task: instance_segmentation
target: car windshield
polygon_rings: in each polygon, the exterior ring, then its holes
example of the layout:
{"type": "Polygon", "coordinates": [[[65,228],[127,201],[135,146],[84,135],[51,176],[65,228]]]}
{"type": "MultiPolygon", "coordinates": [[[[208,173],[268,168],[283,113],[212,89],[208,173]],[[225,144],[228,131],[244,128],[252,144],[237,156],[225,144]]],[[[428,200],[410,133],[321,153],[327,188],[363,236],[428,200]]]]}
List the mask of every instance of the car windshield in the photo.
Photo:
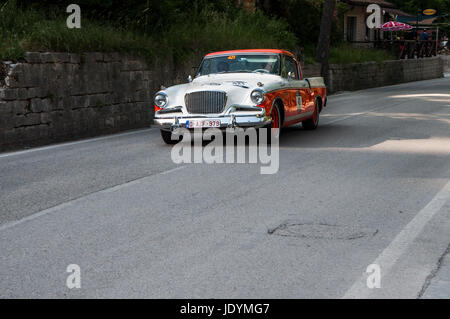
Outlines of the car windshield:
{"type": "Polygon", "coordinates": [[[198,76],[213,74],[228,73],[246,73],[257,72],[280,75],[280,59],[279,55],[273,54],[236,54],[234,55],[225,55],[208,57],[203,60],[199,70],[198,76]]]}

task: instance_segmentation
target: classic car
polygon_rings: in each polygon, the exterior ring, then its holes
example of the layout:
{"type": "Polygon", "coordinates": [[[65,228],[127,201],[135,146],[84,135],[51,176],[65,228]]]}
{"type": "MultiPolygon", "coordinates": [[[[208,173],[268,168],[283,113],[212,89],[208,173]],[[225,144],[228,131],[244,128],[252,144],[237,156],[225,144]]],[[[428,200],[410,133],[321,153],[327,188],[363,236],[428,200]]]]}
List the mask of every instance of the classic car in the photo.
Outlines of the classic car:
{"type": "Polygon", "coordinates": [[[281,128],[301,122],[304,128],[308,130],[316,129],[319,123],[319,115],[327,103],[326,87],[323,78],[317,77],[304,79],[300,65],[292,53],[284,50],[268,49],[260,50],[236,50],[211,53],[205,56],[194,79],[188,78],[189,83],[173,86],[159,91],[155,96],[155,113],[154,122],[160,127],[163,140],[169,144],[175,144],[178,140],[172,138],[172,132],[178,128],[186,128],[190,129],[215,127],[220,128],[253,127],[257,128],[266,127],[273,127],[278,133],[281,128]]]}

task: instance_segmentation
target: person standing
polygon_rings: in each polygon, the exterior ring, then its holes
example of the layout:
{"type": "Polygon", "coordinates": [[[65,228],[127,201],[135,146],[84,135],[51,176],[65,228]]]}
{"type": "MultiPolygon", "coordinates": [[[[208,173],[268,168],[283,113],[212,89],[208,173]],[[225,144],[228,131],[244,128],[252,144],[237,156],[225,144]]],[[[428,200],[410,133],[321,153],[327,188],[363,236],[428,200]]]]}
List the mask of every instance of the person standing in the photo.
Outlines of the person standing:
{"type": "Polygon", "coordinates": [[[423,33],[420,36],[419,40],[422,41],[427,41],[429,40],[429,36],[427,30],[425,29],[423,33]]]}

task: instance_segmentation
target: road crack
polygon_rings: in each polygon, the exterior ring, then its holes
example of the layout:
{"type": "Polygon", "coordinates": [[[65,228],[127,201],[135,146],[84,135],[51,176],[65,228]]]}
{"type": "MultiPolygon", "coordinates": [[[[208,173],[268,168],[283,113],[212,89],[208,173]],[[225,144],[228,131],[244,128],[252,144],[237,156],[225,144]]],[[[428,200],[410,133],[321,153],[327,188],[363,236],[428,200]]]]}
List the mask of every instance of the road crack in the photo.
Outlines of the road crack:
{"type": "Polygon", "coordinates": [[[441,256],[438,261],[435,268],[432,271],[427,277],[423,286],[417,297],[417,299],[421,299],[430,285],[432,280],[434,279],[441,268],[445,257],[450,253],[450,243],[449,245],[445,251],[441,256]]]}

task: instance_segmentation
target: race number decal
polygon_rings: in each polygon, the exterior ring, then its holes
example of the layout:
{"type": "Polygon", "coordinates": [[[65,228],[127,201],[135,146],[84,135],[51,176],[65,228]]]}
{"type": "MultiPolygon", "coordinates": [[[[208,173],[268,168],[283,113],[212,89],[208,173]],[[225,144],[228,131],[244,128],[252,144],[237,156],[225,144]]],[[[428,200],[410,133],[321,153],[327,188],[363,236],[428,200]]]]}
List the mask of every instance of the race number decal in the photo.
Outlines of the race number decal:
{"type": "Polygon", "coordinates": [[[298,111],[301,111],[302,109],[302,99],[300,91],[298,89],[296,96],[296,102],[298,111]]]}

